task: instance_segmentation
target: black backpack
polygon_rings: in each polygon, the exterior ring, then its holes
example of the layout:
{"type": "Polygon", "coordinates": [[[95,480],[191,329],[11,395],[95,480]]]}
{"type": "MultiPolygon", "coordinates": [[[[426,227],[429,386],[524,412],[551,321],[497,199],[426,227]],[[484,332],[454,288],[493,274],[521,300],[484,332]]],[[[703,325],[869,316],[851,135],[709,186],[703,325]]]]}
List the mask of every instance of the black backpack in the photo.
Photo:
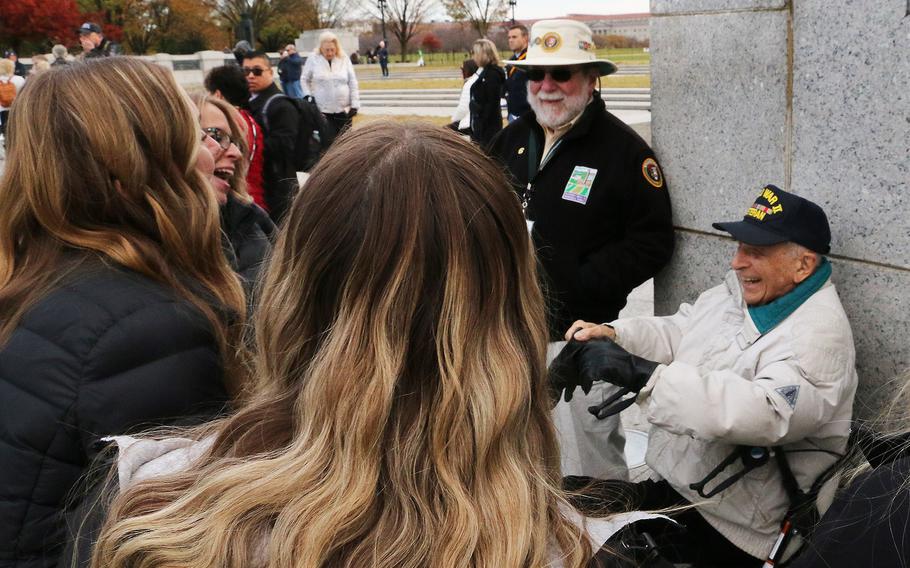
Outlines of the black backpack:
{"type": "Polygon", "coordinates": [[[335,134],[325,117],[314,102],[301,99],[295,99],[282,94],[276,94],[269,98],[262,109],[263,125],[264,129],[268,132],[268,109],[273,100],[279,97],[285,97],[298,111],[298,132],[293,154],[295,171],[309,171],[318,161],[321,156],[334,140],[335,134]]]}

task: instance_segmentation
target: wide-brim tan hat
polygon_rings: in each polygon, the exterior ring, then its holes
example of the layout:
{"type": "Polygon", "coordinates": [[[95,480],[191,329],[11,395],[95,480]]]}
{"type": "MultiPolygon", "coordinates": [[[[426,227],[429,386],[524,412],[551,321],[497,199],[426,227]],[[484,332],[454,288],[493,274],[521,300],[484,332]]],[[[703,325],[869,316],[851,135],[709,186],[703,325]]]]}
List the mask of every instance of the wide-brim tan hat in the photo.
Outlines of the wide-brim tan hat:
{"type": "Polygon", "coordinates": [[[548,67],[582,65],[591,65],[597,67],[602,77],[617,72],[617,66],[609,60],[597,58],[591,29],[585,24],[574,20],[561,19],[539,21],[532,26],[526,60],[507,60],[504,64],[522,67],[548,67]]]}

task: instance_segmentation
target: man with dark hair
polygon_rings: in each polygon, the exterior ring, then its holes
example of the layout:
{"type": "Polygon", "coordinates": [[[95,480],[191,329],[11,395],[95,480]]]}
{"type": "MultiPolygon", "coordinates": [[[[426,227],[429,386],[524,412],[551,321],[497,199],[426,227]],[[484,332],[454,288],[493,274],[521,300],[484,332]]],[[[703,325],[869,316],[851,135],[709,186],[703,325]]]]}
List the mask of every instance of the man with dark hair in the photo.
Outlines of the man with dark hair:
{"type": "Polygon", "coordinates": [[[110,56],[113,50],[113,44],[107,39],[103,35],[101,26],[93,22],[84,22],[78,30],[80,42],[83,48],[83,58],[105,57],[110,56]]]}
{"type": "MultiPolygon", "coordinates": [[[[504,95],[507,102],[509,124],[529,110],[527,99],[527,73],[519,67],[514,65],[509,67],[505,84],[504,95]]],[[[515,24],[508,29],[508,44],[513,54],[509,61],[523,61],[527,58],[528,40],[528,28],[522,24],[515,24]]]]}
{"type": "Polygon", "coordinates": [[[286,212],[297,186],[296,169],[294,165],[294,151],[298,136],[299,114],[293,102],[283,94],[275,83],[272,65],[266,53],[259,51],[252,51],[244,55],[242,70],[246,78],[250,94],[249,108],[256,121],[262,128],[264,136],[263,188],[265,201],[268,206],[270,215],[278,224],[286,212]]]}

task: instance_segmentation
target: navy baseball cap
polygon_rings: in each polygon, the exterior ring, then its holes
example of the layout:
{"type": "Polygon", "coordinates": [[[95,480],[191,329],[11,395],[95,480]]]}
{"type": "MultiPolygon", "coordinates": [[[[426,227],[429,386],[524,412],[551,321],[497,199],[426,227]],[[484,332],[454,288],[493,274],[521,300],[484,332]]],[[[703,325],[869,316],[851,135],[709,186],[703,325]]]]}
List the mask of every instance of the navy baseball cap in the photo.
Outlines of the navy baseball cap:
{"type": "Polygon", "coordinates": [[[741,221],[721,222],[711,224],[715,228],[729,233],[738,241],[749,245],[766,246],[786,242],[794,242],[820,254],[827,254],[830,250],[831,233],[826,214],[818,204],[769,184],[764,187],[741,221]]]}
{"type": "Polygon", "coordinates": [[[84,22],[80,27],[78,31],[80,35],[92,33],[102,33],[102,28],[97,24],[93,22],[84,22]]]}

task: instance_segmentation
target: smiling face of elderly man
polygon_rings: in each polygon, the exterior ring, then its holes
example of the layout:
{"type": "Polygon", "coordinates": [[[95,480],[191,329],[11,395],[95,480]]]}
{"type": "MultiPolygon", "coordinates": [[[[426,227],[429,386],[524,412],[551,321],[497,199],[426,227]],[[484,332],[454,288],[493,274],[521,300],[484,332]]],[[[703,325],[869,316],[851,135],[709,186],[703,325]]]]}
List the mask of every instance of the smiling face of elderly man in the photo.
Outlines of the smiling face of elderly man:
{"type": "Polygon", "coordinates": [[[764,305],[783,296],[792,290],[814,272],[820,261],[820,255],[800,245],[790,242],[764,246],[747,244],[740,242],[731,262],[731,267],[735,270],[743,291],[743,297],[747,305],[752,306],[764,305]]]}
{"type": "Polygon", "coordinates": [[[730,233],[739,243],[731,263],[740,283],[746,304],[750,306],[765,305],[785,295],[814,273],[821,261],[821,255],[827,253],[830,248],[830,229],[825,215],[819,205],[769,184],[762,191],[741,221],[733,222],[715,223],[713,227],[730,233]]]}

